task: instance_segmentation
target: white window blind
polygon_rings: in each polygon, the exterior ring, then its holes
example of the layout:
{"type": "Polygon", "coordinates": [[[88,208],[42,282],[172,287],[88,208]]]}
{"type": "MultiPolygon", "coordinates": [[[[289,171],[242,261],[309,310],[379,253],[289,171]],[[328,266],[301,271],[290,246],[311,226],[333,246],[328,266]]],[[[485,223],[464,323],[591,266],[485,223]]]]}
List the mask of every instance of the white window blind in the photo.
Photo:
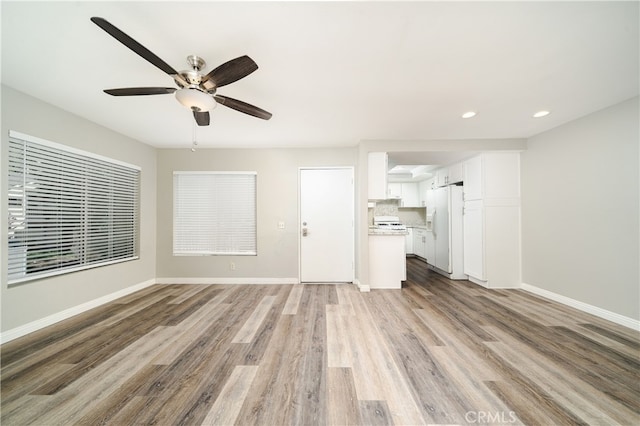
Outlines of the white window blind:
{"type": "Polygon", "coordinates": [[[256,184],[257,174],[253,172],[174,172],[174,239],[173,249],[174,255],[256,255],[256,184]]]}
{"type": "Polygon", "coordinates": [[[135,166],[11,131],[8,150],[8,283],[14,283],[138,258],[139,218],[139,189],[140,169],[135,166]]]}

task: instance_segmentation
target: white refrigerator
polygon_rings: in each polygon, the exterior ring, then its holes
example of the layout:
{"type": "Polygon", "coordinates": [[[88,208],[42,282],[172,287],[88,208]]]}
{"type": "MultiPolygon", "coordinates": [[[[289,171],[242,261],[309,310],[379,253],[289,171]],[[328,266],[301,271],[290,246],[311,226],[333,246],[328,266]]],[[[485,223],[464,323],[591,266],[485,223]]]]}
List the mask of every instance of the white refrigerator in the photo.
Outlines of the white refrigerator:
{"type": "Polygon", "coordinates": [[[451,185],[434,189],[431,194],[428,194],[427,200],[431,202],[431,207],[427,202],[427,218],[431,219],[433,239],[433,249],[427,248],[427,262],[433,270],[452,279],[468,279],[464,273],[463,254],[463,196],[462,186],[451,185]]]}

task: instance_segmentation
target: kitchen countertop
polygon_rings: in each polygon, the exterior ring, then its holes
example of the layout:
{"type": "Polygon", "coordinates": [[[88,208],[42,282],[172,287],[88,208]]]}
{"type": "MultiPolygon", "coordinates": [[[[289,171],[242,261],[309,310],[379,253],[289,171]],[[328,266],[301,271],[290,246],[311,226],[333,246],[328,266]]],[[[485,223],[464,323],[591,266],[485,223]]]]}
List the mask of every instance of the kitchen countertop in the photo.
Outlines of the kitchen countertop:
{"type": "Polygon", "coordinates": [[[370,225],[368,234],[371,235],[389,236],[392,235],[404,236],[408,234],[408,231],[404,230],[396,230],[382,229],[375,227],[371,227],[370,225]]]}

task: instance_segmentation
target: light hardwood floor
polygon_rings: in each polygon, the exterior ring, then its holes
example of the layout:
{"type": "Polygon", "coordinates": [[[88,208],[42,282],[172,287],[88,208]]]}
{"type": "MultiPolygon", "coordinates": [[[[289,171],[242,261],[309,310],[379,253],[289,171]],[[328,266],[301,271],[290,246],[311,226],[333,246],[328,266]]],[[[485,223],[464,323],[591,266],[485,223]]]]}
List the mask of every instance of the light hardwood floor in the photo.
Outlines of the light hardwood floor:
{"type": "Polygon", "coordinates": [[[518,290],[487,290],[466,281],[450,281],[427,271],[425,263],[410,259],[406,286],[401,290],[378,290],[362,294],[350,285],[281,285],[259,286],[156,285],[2,346],[2,425],[237,424],[241,425],[514,424],[548,425],[565,424],[640,424],[640,340],[637,332],[518,290]]]}

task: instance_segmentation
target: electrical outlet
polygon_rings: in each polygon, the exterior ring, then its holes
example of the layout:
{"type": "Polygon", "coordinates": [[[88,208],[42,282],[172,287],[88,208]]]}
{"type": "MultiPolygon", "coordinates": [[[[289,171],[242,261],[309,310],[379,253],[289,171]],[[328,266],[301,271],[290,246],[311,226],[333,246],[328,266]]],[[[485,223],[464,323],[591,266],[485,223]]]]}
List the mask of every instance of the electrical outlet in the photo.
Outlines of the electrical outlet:
{"type": "Polygon", "coordinates": [[[229,266],[232,271],[236,270],[236,266],[234,262],[230,262],[229,266]]]}
{"type": "Polygon", "coordinates": [[[278,229],[285,229],[285,222],[283,221],[279,221],[278,224],[278,229]]]}

